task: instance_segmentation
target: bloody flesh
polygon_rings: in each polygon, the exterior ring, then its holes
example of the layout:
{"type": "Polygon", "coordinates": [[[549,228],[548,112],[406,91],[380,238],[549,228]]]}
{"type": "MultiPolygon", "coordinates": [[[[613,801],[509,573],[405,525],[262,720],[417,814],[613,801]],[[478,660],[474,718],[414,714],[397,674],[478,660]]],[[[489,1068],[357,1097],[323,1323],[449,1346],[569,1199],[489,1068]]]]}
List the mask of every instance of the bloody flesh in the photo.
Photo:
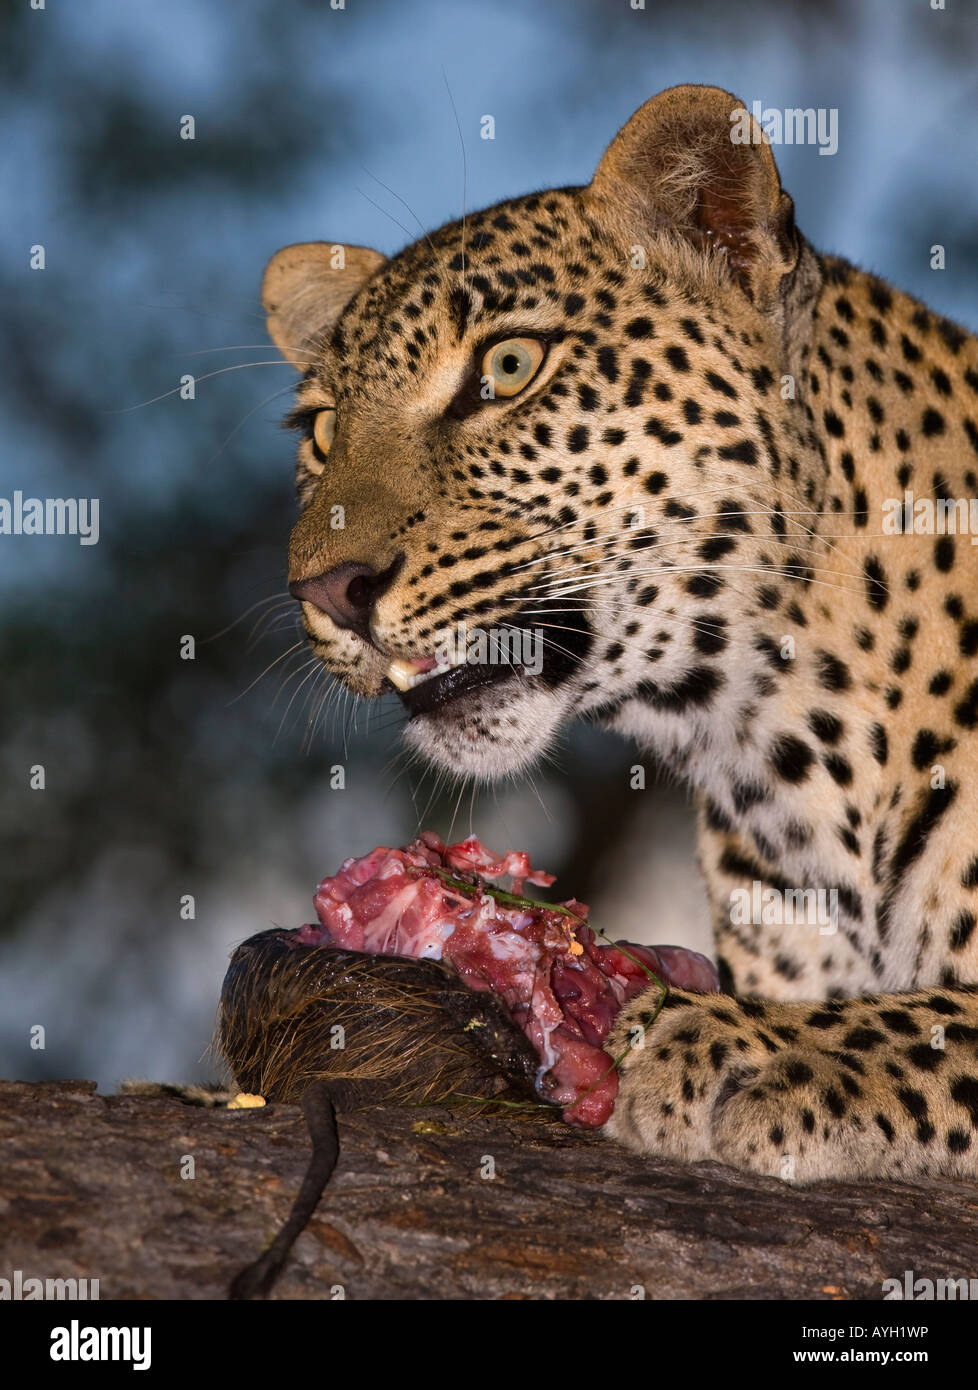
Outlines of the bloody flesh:
{"type": "Polygon", "coordinates": [[[377,848],[362,858],[346,860],[339,872],[321,881],[314,901],[320,924],[303,926],[296,935],[301,944],[337,946],[367,953],[444,960],[471,989],[492,991],[531,1043],[540,1061],[536,1087],[541,1097],[561,1107],[566,1121],[590,1127],[602,1125],[611,1115],[618,1089],[617,1070],[602,1045],[622,1004],[659,981],[704,992],[718,988],[715,969],[704,956],[675,947],[600,944],[587,923],[588,906],[573,900],[554,906],[505,901],[523,896],[525,884],[548,886],[554,877],[534,870],[523,851],[495,857],[473,836],[448,847],[434,832],[426,832],[404,849],[377,848]],[[497,901],[490,886],[505,876],[512,880],[497,901]]]}

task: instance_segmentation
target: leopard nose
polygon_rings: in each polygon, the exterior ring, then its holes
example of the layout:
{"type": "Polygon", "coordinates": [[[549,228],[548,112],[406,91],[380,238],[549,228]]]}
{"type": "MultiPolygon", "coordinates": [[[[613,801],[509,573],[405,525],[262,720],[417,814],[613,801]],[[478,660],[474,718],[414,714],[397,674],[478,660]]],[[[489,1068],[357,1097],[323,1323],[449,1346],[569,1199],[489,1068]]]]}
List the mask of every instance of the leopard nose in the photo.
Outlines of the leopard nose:
{"type": "Polygon", "coordinates": [[[380,574],[371,565],[355,562],[344,562],[317,576],[289,583],[289,592],[299,600],[310,603],[330,618],[335,625],[343,629],[350,629],[370,641],[369,621],[376,601],[393,580],[401,562],[401,557],[380,574]]]}

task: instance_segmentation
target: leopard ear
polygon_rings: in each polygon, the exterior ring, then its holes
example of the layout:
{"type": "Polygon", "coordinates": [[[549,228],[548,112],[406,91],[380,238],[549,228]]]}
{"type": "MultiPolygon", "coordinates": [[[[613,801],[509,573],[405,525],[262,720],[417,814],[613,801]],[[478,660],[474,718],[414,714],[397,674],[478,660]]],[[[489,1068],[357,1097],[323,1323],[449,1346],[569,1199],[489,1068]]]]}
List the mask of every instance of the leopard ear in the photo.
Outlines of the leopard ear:
{"type": "Polygon", "coordinates": [[[347,305],[371,276],[385,263],[386,257],[370,248],[318,242],[288,245],[272,257],[264,273],[262,295],[269,333],[278,348],[289,361],[301,368],[309,367],[311,351],[332,328],[347,305]]]}
{"type": "Polygon", "coordinates": [[[771,302],[783,276],[792,270],[800,256],[791,198],[782,190],[777,168],[761,128],[736,97],[720,88],[688,85],[671,88],[646,102],[619,132],[601,159],[588,191],[590,197],[635,230],[639,242],[643,231],[673,229],[698,248],[720,247],[736,281],[761,308],[771,302]]]}

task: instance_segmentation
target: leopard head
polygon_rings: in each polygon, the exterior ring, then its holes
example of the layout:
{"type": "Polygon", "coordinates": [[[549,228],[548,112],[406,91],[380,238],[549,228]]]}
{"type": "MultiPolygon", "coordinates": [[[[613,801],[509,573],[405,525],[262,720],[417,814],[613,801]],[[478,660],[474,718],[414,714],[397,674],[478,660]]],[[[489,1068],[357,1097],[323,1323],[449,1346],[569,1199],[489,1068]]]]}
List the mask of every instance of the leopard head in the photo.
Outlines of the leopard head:
{"type": "Polygon", "coordinates": [[[302,511],[291,537],[288,574],[312,649],[334,675],[363,697],[397,690],[409,713],[407,742],[448,770],[490,778],[530,764],[575,714],[627,723],[631,704],[708,722],[731,677],[742,600],[725,580],[725,569],[787,560],[793,531],[771,494],[816,505],[824,467],[801,404],[782,399],[778,378],[801,379],[818,281],[817,262],[795,227],[769,148],[736,99],[718,89],[680,86],[646,103],[614,138],[589,185],[516,197],[424,236],[391,259],[366,248],[323,242],[288,246],[266,268],[263,297],[273,341],[303,375],[290,420],[300,431],[298,493],[302,511]]]}

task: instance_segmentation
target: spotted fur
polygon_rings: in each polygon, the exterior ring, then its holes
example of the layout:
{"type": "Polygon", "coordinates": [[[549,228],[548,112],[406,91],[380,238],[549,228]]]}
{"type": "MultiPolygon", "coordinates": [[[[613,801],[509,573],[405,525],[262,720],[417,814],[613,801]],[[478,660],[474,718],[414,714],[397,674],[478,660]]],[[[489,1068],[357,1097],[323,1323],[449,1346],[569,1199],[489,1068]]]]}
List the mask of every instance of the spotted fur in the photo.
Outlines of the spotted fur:
{"type": "MultiPolygon", "coordinates": [[[[623,1062],[622,1092],[608,1133],[640,1151],[727,1162],[804,1181],[831,1176],[978,1174],[978,555],[967,535],[884,534],[884,503],[911,488],[919,498],[978,496],[978,341],[874,276],[815,252],[797,231],[768,146],[731,143],[732,95],[688,86],[655,97],[619,132],[589,185],[513,199],[431,233],[387,262],[375,252],[313,244],[280,251],[266,272],[265,301],[275,341],[305,373],[298,393],[300,514],[289,552],[293,582],[356,561],[382,576],[366,639],[303,603],[309,642],[331,670],[362,696],[382,694],[391,657],[416,657],[455,622],[541,628],[552,657],[539,677],[512,676],[410,720],[406,739],[441,767],[488,779],[531,764],[570,717],[591,719],[629,735],[689,781],[699,802],[700,850],[725,984],[735,999],[676,994],[623,1062]],[[730,893],[753,885],[837,890],[838,931],[733,922],[730,893]],[[487,344],[517,335],[542,341],[546,357],[529,387],[510,399],[481,400],[478,365],[487,344]],[[322,407],[336,408],[336,435],[326,457],[308,424],[322,407]]],[[[652,991],[618,1021],[613,1053],[651,1007],[652,991]]]]}

